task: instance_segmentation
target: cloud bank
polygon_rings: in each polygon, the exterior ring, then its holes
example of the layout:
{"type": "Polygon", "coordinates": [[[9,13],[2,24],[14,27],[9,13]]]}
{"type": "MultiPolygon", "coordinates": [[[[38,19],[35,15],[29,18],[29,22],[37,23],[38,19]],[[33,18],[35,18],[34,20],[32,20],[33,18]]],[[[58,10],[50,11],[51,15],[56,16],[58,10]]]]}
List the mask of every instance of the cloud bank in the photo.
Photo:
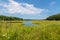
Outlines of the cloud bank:
{"type": "Polygon", "coordinates": [[[24,14],[39,14],[45,11],[46,11],[46,9],[36,8],[33,4],[23,3],[19,3],[13,0],[7,0],[10,2],[8,3],[4,3],[0,4],[1,7],[2,5],[3,9],[1,9],[1,12],[9,13],[13,14],[17,13],[24,14]]]}

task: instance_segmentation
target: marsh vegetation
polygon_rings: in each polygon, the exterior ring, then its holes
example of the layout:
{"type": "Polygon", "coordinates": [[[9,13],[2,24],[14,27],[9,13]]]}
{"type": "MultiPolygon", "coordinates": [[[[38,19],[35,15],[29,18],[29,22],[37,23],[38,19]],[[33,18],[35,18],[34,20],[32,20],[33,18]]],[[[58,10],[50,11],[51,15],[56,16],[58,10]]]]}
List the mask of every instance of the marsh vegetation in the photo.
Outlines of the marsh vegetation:
{"type": "Polygon", "coordinates": [[[30,26],[26,25],[28,26],[26,26],[22,23],[26,21],[0,21],[0,40],[60,40],[60,21],[52,21],[42,20],[44,21],[38,20],[32,20],[31,22],[34,24],[40,24],[37,26],[32,26],[34,25],[30,26]]]}

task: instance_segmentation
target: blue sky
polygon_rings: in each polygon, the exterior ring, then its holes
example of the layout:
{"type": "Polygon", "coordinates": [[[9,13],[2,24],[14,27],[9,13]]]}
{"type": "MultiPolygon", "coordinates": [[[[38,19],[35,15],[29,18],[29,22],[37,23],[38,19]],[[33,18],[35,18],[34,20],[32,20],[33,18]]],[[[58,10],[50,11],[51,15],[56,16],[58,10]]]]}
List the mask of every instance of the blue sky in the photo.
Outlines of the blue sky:
{"type": "Polygon", "coordinates": [[[18,17],[26,19],[44,19],[51,15],[53,15],[59,13],[60,13],[60,0],[0,0],[0,15],[12,16],[17,17],[18,17]]]}

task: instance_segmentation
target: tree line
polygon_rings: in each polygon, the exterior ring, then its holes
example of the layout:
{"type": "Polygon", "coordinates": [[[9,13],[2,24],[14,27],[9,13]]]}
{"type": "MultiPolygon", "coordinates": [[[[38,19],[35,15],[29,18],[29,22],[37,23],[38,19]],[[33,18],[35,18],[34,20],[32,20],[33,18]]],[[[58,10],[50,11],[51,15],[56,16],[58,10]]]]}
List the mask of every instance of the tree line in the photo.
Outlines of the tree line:
{"type": "Polygon", "coordinates": [[[48,18],[45,19],[48,20],[60,20],[60,13],[53,15],[48,17],[48,18]]]}
{"type": "Polygon", "coordinates": [[[22,18],[14,17],[8,16],[0,15],[0,20],[6,20],[4,21],[10,20],[8,21],[13,20],[24,20],[22,18]]]}

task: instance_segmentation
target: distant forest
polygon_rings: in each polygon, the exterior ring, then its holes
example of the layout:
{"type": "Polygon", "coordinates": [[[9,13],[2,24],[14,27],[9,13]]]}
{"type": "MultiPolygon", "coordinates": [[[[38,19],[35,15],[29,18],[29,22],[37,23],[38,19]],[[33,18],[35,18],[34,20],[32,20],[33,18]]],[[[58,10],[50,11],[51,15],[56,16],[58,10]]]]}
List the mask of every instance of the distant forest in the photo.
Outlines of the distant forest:
{"type": "MultiPolygon", "coordinates": [[[[18,20],[23,20],[22,18],[14,17],[8,16],[0,15],[0,22],[2,20],[7,21],[18,20]]],[[[47,17],[46,20],[60,20],[60,13],[58,14],[57,14],[47,17]]],[[[24,20],[28,20],[31,20],[29,19],[24,19],[24,20]]]]}
{"type": "Polygon", "coordinates": [[[8,21],[15,20],[24,20],[22,18],[14,17],[8,16],[0,15],[0,22],[2,20],[6,21],[10,20],[8,21]]]}
{"type": "Polygon", "coordinates": [[[48,18],[45,19],[48,20],[60,20],[60,13],[53,15],[48,17],[48,18]]]}

